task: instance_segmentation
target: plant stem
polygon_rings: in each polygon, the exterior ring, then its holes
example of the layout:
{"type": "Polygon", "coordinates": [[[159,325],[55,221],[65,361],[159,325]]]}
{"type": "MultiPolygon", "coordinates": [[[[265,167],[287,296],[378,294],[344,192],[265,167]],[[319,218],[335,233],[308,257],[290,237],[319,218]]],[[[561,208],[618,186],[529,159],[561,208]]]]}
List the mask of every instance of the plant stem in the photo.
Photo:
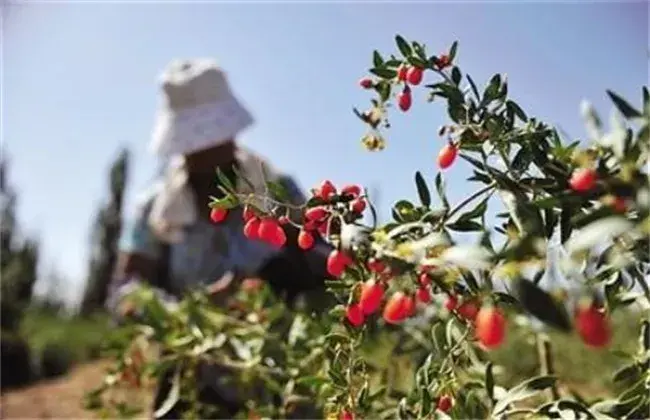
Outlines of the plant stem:
{"type": "Polygon", "coordinates": [[[460,203],[448,213],[448,219],[449,219],[464,207],[472,201],[481,195],[491,190],[495,187],[496,183],[493,182],[489,185],[479,190],[473,194],[468,197],[460,203]]]}
{"type": "MultiPolygon", "coordinates": [[[[536,336],[537,347],[540,364],[540,373],[543,375],[555,375],[553,362],[551,342],[547,335],[539,332],[536,336]]],[[[555,383],[549,390],[549,397],[554,401],[560,399],[559,391],[555,383]]]]}

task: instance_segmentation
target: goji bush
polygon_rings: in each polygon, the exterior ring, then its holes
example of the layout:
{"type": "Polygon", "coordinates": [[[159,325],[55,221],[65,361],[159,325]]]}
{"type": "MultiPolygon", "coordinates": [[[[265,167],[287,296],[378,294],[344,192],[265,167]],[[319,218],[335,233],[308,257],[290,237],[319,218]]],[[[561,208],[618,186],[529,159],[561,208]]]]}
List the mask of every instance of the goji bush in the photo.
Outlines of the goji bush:
{"type": "MultiPolygon", "coordinates": [[[[245,284],[227,308],[209,304],[209,290],[194,290],[175,308],[164,307],[148,289],[132,297],[146,310],[140,324],[128,328],[142,348],[155,344],[164,350],[162,357],[145,360],[138,349],[119,347],[116,367],[108,374],[102,386],[88,395],[88,403],[99,409],[103,395],[122,382],[138,387],[166,366],[176,366],[174,387],[156,414],[162,414],[180,399],[190,402],[189,417],[200,415],[192,371],[200,362],[216,363],[238,372],[234,384],[248,402],[241,417],[416,418],[565,418],[571,411],[576,418],[647,418],[650,414],[650,318],[642,313],[637,352],[620,352],[620,369],[609,373],[619,385],[608,399],[590,399],[561,389],[563,372],[554,370],[553,353],[562,352],[547,335],[550,330],[581,338],[586,356],[608,346],[616,333],[610,322],[613,313],[650,300],[649,274],[650,192],[647,169],[650,140],[650,95],[644,86],[640,110],[609,90],[616,111],[606,132],[592,107],[582,106],[589,139],[569,143],[552,127],[530,116],[509,96],[507,80],[497,73],[481,89],[457,64],[457,42],[441,54],[429,55],[424,45],[396,36],[397,54],[386,57],[375,50],[369,75],[358,84],[375,95],[368,110],[354,112],[369,128],[361,143],[372,152],[385,149],[390,110],[406,113],[414,106],[413,91],[429,90],[429,101],[443,103],[451,121],[430,136],[442,137],[437,163],[440,170],[431,183],[416,171],[414,184],[420,201],[399,200],[392,208],[392,221],[379,223],[371,198],[361,186],[324,182],[312,190],[309,200],[300,207],[287,204],[283,186],[269,181],[265,197],[240,196],[225,176],[218,175],[225,197],[211,200],[213,222],[221,223],[231,209],[244,205],[245,233],[251,240],[261,240],[282,248],[286,243],[285,224],[299,227],[298,245],[307,251],[319,235],[335,246],[327,260],[327,287],[338,303],[324,312],[286,308],[265,284],[245,284]],[[539,374],[509,387],[501,382],[489,352],[506,345],[512,331],[529,333],[539,356],[539,374]],[[477,190],[453,206],[446,196],[444,175],[462,160],[471,168],[467,182],[477,190]],[[560,250],[555,262],[565,281],[546,288],[544,280],[554,275],[547,265],[551,249],[560,250]],[[488,229],[487,207],[495,206],[501,225],[488,229]],[[465,234],[461,243],[458,232],[473,233],[473,241],[465,234]],[[433,201],[431,184],[440,199],[433,201]]],[[[115,404],[121,415],[131,412],[123,403],[115,404]]]]}

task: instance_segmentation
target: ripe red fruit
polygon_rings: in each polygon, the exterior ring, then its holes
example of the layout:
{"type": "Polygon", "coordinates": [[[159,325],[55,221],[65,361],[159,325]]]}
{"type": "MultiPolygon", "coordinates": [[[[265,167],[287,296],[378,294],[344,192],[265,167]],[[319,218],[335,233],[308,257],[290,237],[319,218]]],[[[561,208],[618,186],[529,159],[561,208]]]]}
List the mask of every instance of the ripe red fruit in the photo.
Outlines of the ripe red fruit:
{"type": "Polygon", "coordinates": [[[343,187],[341,191],[342,194],[345,194],[350,196],[354,198],[358,197],[361,193],[361,189],[359,186],[355,185],[348,185],[344,187],[343,187]]]}
{"type": "Polygon", "coordinates": [[[325,180],[317,190],[315,194],[315,196],[316,196],[324,200],[328,200],[333,197],[336,193],[336,189],[334,185],[328,180],[325,180]]]}
{"type": "Polygon", "coordinates": [[[419,301],[423,303],[428,303],[432,300],[431,299],[430,291],[428,287],[423,286],[419,288],[418,289],[416,295],[419,301]]]}
{"type": "Polygon", "coordinates": [[[480,343],[485,347],[489,349],[495,348],[501,345],[505,337],[506,329],[506,319],[502,312],[499,308],[492,306],[485,306],[479,311],[475,321],[476,335],[480,343]]]}
{"type": "Polygon", "coordinates": [[[416,310],[416,307],[414,298],[410,296],[406,296],[404,303],[404,308],[406,315],[406,317],[409,317],[415,314],[416,310]]]}
{"type": "Polygon", "coordinates": [[[255,217],[255,213],[253,209],[250,207],[246,206],[244,209],[243,214],[243,220],[247,222],[254,217],[255,217]]]}
{"type": "Polygon", "coordinates": [[[212,208],[210,214],[210,219],[215,223],[219,223],[223,221],[226,217],[228,213],[229,212],[225,209],[217,208],[212,208]]]}
{"type": "Polygon", "coordinates": [[[444,54],[437,58],[436,63],[437,67],[441,70],[447,67],[451,64],[451,61],[449,56],[445,54],[444,54]]]}
{"type": "Polygon", "coordinates": [[[407,65],[401,65],[398,70],[397,77],[399,81],[404,81],[407,79],[408,67],[407,65]]]}
{"type": "Polygon", "coordinates": [[[359,85],[363,88],[365,89],[369,89],[372,88],[373,84],[372,80],[369,78],[364,78],[359,81],[359,85]]]}
{"type": "Polygon", "coordinates": [[[309,232],[301,229],[298,235],[297,241],[300,248],[304,250],[306,250],[311,249],[314,244],[314,239],[313,235],[309,232]]]}
{"type": "Polygon", "coordinates": [[[324,219],[327,215],[328,213],[326,208],[322,206],[316,206],[318,207],[313,207],[306,210],[305,212],[305,216],[308,220],[313,221],[318,221],[324,219]]]}
{"type": "Polygon", "coordinates": [[[569,181],[569,185],[574,191],[581,192],[585,192],[591,190],[595,186],[597,179],[597,172],[590,168],[582,168],[573,172],[569,181]]]}
{"type": "Polygon", "coordinates": [[[283,246],[286,242],[286,235],[282,227],[278,224],[277,220],[270,218],[266,218],[261,221],[259,226],[258,233],[259,238],[266,242],[278,247],[283,246]]]}
{"type": "Polygon", "coordinates": [[[260,219],[254,216],[249,220],[244,227],[244,234],[247,238],[252,239],[259,239],[259,233],[260,223],[261,223],[260,219]]]}
{"type": "Polygon", "coordinates": [[[583,305],[578,306],[575,316],[575,321],[576,329],[585,344],[592,347],[603,347],[609,344],[611,337],[611,328],[608,319],[605,314],[594,305],[583,305]]]}
{"type": "Polygon", "coordinates": [[[406,85],[404,89],[398,96],[398,105],[400,109],[404,112],[408,111],[411,107],[412,103],[412,97],[410,89],[406,85]]]}
{"type": "Polygon", "coordinates": [[[327,235],[328,225],[327,223],[319,223],[317,229],[321,235],[327,235]]]}
{"type": "Polygon", "coordinates": [[[342,251],[336,249],[332,250],[328,257],[326,265],[328,273],[332,276],[337,278],[340,277],[348,266],[351,265],[352,261],[349,256],[342,251]]]}
{"type": "Polygon", "coordinates": [[[429,273],[424,272],[422,273],[420,273],[418,280],[421,286],[427,286],[431,284],[431,279],[428,274],[429,273]]]}
{"type": "Polygon", "coordinates": [[[450,295],[447,300],[445,304],[445,308],[449,311],[453,311],[457,307],[458,301],[455,295],[450,295]]]}
{"type": "Polygon", "coordinates": [[[359,301],[361,308],[365,314],[371,314],[375,312],[379,307],[384,294],[384,289],[381,283],[377,282],[373,280],[368,280],[363,284],[360,296],[359,301]]]}
{"type": "Polygon", "coordinates": [[[437,409],[445,413],[449,412],[453,405],[453,399],[448,395],[442,395],[439,399],[437,405],[437,409]]]}
{"type": "Polygon", "coordinates": [[[346,309],[346,317],[350,324],[354,326],[354,327],[358,327],[363,324],[365,318],[364,314],[360,305],[356,303],[349,305],[346,309]]]}
{"type": "Polygon", "coordinates": [[[399,323],[409,316],[412,312],[413,300],[402,292],[398,291],[393,294],[388,300],[383,311],[383,317],[386,322],[393,324],[399,323]]]}
{"type": "Polygon", "coordinates": [[[354,415],[350,412],[346,410],[344,410],[340,413],[339,420],[354,420],[354,415]]]}
{"type": "Polygon", "coordinates": [[[479,309],[478,305],[474,301],[470,300],[462,303],[458,308],[457,311],[460,316],[470,321],[474,321],[478,313],[479,309]]]}
{"type": "Polygon", "coordinates": [[[376,273],[381,273],[385,271],[386,267],[384,263],[380,260],[375,258],[371,258],[368,262],[368,268],[371,272],[376,273]]]}
{"type": "Polygon", "coordinates": [[[422,80],[423,76],[423,69],[418,67],[410,67],[407,73],[407,80],[410,84],[414,85],[418,85],[422,80]]]}
{"type": "Polygon", "coordinates": [[[354,200],[353,200],[351,204],[351,208],[353,212],[360,214],[365,210],[366,206],[366,201],[362,198],[358,198],[354,200]]]}
{"type": "Polygon", "coordinates": [[[451,166],[454,162],[458,154],[458,150],[456,146],[450,143],[446,144],[440,151],[438,157],[438,164],[441,169],[445,169],[451,166]]]}

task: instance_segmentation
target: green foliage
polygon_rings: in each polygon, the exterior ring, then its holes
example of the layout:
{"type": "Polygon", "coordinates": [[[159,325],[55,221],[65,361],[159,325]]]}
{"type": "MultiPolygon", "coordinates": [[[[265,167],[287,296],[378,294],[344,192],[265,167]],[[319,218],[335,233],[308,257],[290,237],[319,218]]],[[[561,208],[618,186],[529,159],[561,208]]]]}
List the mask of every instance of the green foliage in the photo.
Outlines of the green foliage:
{"type": "MultiPolygon", "coordinates": [[[[256,292],[242,290],[228,308],[212,306],[203,291],[193,292],[175,309],[162,306],[147,288],[132,297],[145,313],[133,335],[141,342],[163,346],[166,356],[147,365],[133,363],[132,348],[118,353],[118,361],[94,395],[102,394],[128,378],[153,376],[161,365],[176,366],[179,372],[166,409],[179,399],[190,403],[189,417],[197,417],[201,403],[195,398],[196,380],[192,373],[198,363],[214,363],[236,372],[232,377],[248,412],[266,418],[290,417],[298,402],[306,402],[329,419],[346,413],[363,418],[561,418],[570,414],[600,419],[642,417],[650,407],[650,319],[629,326],[628,309],[632,304],[650,304],[648,238],[650,231],[650,187],[647,170],[650,117],[647,88],[643,90],[643,113],[615,94],[609,93],[621,116],[605,135],[593,110],[584,113],[591,135],[589,145],[564,141],[557,130],[534,118],[509,97],[508,81],[497,73],[480,90],[474,80],[457,65],[458,43],[439,56],[427,54],[425,45],[396,36],[397,56],[374,52],[371,73],[377,77],[371,110],[355,113],[369,128],[362,142],[372,151],[382,150],[393,96],[406,88],[398,76],[403,65],[418,66],[441,80],[424,86],[436,102],[443,103],[451,123],[441,129],[472,169],[468,182],[480,184],[475,192],[454,206],[447,198],[443,176],[438,172],[433,183],[441,203],[435,208],[426,179],[417,171],[414,180],[420,203],[400,199],[392,208],[392,221],[380,226],[363,227],[344,194],[310,199],[303,207],[325,206],[328,210],[327,239],[354,261],[340,278],[325,283],[338,303],[327,313],[319,315],[300,309],[290,313],[266,288],[256,292]],[[435,301],[410,313],[405,299],[392,306],[403,311],[404,319],[398,322],[381,312],[366,314],[363,326],[355,328],[344,316],[359,301],[363,282],[370,278],[387,289],[382,300],[411,296],[419,289],[435,295],[435,301]],[[574,362],[582,358],[593,364],[586,373],[605,377],[604,367],[617,367],[602,384],[608,400],[583,396],[573,390],[572,381],[581,379],[574,362]],[[504,225],[488,231],[485,218],[492,199],[502,200],[504,225]],[[552,261],[567,282],[555,283],[546,263],[553,246],[565,252],[552,261]],[[575,183],[574,174],[585,167],[593,172],[593,185],[575,183]],[[373,257],[389,267],[379,274],[371,271],[367,263],[373,257]],[[609,340],[609,331],[613,331],[612,351],[588,349],[586,345],[604,347],[609,340]],[[636,344],[630,347],[628,326],[641,331],[636,344]],[[459,241],[456,232],[473,235],[476,242],[459,241]],[[503,326],[492,316],[495,306],[503,315],[503,326]],[[477,316],[470,313],[471,305],[482,308],[477,316]],[[443,301],[457,299],[449,308],[443,301]]],[[[257,210],[270,216],[297,209],[295,204],[282,203],[280,190],[273,185],[257,210]]],[[[251,198],[224,187],[224,195],[210,205],[228,208],[250,204],[251,198]]]]}
{"type": "Polygon", "coordinates": [[[122,212],[124,196],[128,178],[129,152],[123,149],[109,170],[109,201],[101,207],[96,218],[91,244],[91,255],[89,265],[89,272],[85,290],[81,303],[81,314],[87,315],[102,309],[108,293],[108,288],[117,258],[117,246],[122,226],[122,212]]]}

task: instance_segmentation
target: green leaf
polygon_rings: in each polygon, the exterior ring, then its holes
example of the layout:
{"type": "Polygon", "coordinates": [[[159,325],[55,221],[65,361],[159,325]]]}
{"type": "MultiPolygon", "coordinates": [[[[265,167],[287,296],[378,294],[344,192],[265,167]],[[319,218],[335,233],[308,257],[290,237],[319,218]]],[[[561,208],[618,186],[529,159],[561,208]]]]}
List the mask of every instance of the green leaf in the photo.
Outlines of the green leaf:
{"type": "Polygon", "coordinates": [[[491,79],[484,91],[483,95],[483,99],[481,102],[481,107],[482,107],[488,104],[498,96],[499,90],[501,86],[501,77],[499,74],[495,74],[491,79]]]}
{"type": "Polygon", "coordinates": [[[454,231],[462,232],[479,231],[483,231],[483,225],[474,221],[468,220],[459,220],[455,222],[446,225],[447,228],[454,231]]]}
{"type": "Polygon", "coordinates": [[[613,92],[608,89],[606,92],[617,108],[625,118],[635,118],[643,116],[639,111],[634,108],[627,102],[622,98],[613,92]]]}
{"type": "Polygon", "coordinates": [[[625,366],[617,371],[613,376],[613,381],[616,382],[635,380],[638,380],[639,375],[640,371],[638,365],[635,363],[631,365],[625,366]]]}
{"type": "Polygon", "coordinates": [[[521,121],[526,122],[528,121],[528,117],[525,113],[517,103],[511,100],[507,100],[509,101],[506,101],[506,107],[512,111],[521,121]]]}
{"type": "Polygon", "coordinates": [[[153,414],[155,418],[159,418],[163,416],[169,412],[175,405],[178,401],[180,397],[180,373],[181,370],[180,365],[176,368],[172,381],[172,385],[170,390],[165,400],[162,404],[153,414]]]}
{"type": "Polygon", "coordinates": [[[519,278],[515,281],[514,288],[515,294],[520,303],[525,310],[538,319],[548,325],[568,333],[572,328],[570,319],[564,307],[556,302],[550,295],[531,282],[523,278],[519,278]]]}
{"type": "Polygon", "coordinates": [[[441,173],[439,172],[436,176],[435,181],[436,189],[439,196],[442,202],[444,207],[448,209],[450,208],[445,192],[445,184],[441,173]]]}
{"type": "Polygon", "coordinates": [[[421,68],[423,69],[427,67],[427,62],[424,60],[416,56],[409,56],[407,60],[410,64],[416,67],[421,68]]]}
{"type": "Polygon", "coordinates": [[[430,192],[422,175],[418,170],[415,175],[415,180],[418,193],[421,202],[423,206],[428,208],[431,204],[431,199],[430,192]]]}
{"type": "Polygon", "coordinates": [[[395,36],[395,40],[397,44],[399,50],[404,57],[408,57],[411,56],[412,52],[412,48],[411,47],[403,37],[399,35],[395,36]]]}
{"type": "Polygon", "coordinates": [[[426,417],[427,414],[431,411],[432,407],[432,399],[428,389],[426,387],[422,387],[421,389],[420,398],[421,403],[420,410],[420,417],[426,417]]]}
{"type": "Polygon", "coordinates": [[[220,185],[227,189],[228,191],[232,193],[236,192],[235,187],[227,176],[219,167],[216,171],[218,180],[218,185],[220,185]]]}
{"type": "Polygon", "coordinates": [[[478,169],[482,171],[486,170],[485,169],[485,166],[481,162],[476,159],[471,157],[466,154],[460,152],[459,156],[463,159],[467,161],[478,169]]]}
{"type": "Polygon", "coordinates": [[[458,86],[460,84],[462,77],[461,73],[458,67],[453,67],[451,74],[451,78],[454,83],[458,86]]]}
{"type": "Polygon", "coordinates": [[[377,83],[376,89],[378,92],[382,101],[387,101],[390,97],[391,92],[392,88],[391,89],[391,85],[392,84],[383,82],[378,84],[377,83]]]}
{"type": "Polygon", "coordinates": [[[374,50],[373,55],[373,64],[375,68],[379,68],[384,66],[384,61],[380,54],[377,50],[374,50]]]}
{"type": "Polygon", "coordinates": [[[450,62],[453,62],[455,58],[457,53],[458,41],[454,41],[451,46],[450,48],[449,55],[450,62]]]}
{"type": "Polygon", "coordinates": [[[369,70],[371,73],[375,75],[384,79],[392,79],[397,76],[397,71],[393,69],[385,68],[380,68],[373,68],[369,70]]]}
{"type": "Polygon", "coordinates": [[[475,96],[478,102],[479,101],[481,100],[480,95],[477,88],[475,83],[471,77],[470,78],[469,74],[466,74],[466,77],[475,96]]]}
{"type": "Polygon", "coordinates": [[[493,366],[492,362],[488,362],[486,367],[485,388],[489,398],[492,401],[494,401],[494,385],[493,366]]]}
{"type": "Polygon", "coordinates": [[[278,201],[282,202],[286,202],[290,201],[290,195],[285,186],[279,182],[269,181],[265,184],[270,193],[273,198],[278,201]]]}
{"type": "Polygon", "coordinates": [[[643,95],[643,102],[644,112],[646,116],[650,116],[650,92],[649,92],[647,87],[645,85],[642,89],[643,95]]]}
{"type": "Polygon", "coordinates": [[[650,351],[650,320],[643,320],[641,329],[638,340],[639,344],[640,353],[644,353],[650,351]]]}
{"type": "Polygon", "coordinates": [[[512,388],[501,398],[496,403],[493,410],[493,416],[497,416],[503,412],[513,403],[530,397],[543,390],[553,386],[556,382],[556,378],[553,376],[538,376],[527,380],[512,388]]]}
{"type": "Polygon", "coordinates": [[[458,219],[458,221],[464,221],[473,219],[478,217],[482,217],[487,209],[487,204],[490,197],[488,196],[476,205],[476,207],[469,211],[461,215],[458,219]]]}

